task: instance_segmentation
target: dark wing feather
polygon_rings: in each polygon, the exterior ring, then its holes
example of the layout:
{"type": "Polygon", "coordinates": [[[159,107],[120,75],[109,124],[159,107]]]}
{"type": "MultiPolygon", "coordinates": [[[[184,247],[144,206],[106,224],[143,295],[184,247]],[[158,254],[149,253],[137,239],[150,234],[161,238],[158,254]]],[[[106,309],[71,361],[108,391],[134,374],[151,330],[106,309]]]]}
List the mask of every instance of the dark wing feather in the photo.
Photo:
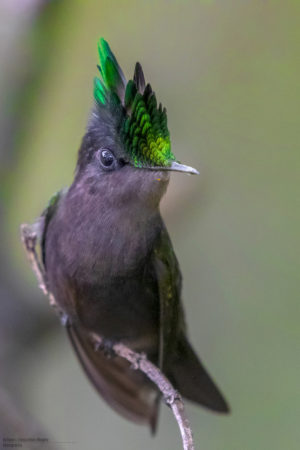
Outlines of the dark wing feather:
{"type": "Polygon", "coordinates": [[[174,352],[180,328],[184,329],[184,315],[181,309],[180,299],[181,289],[181,275],[178,262],[170,239],[166,228],[163,223],[163,227],[153,253],[154,265],[157,279],[160,301],[160,349],[159,353],[160,367],[165,369],[168,364],[169,356],[174,352]]]}
{"type": "Polygon", "coordinates": [[[189,343],[186,334],[186,328],[184,320],[184,313],[180,299],[181,293],[181,275],[177,259],[172,246],[167,230],[163,227],[160,238],[154,251],[154,262],[159,288],[161,314],[160,325],[160,358],[163,370],[184,397],[218,412],[228,412],[229,408],[223,396],[207,372],[189,343]]]}
{"type": "Polygon", "coordinates": [[[208,408],[216,412],[227,413],[229,412],[229,407],[221,392],[210,376],[194,351],[187,338],[183,333],[179,338],[176,351],[174,355],[170,370],[169,377],[184,397],[192,401],[208,408]]]}
{"type": "Polygon", "coordinates": [[[44,210],[39,220],[40,222],[40,228],[39,233],[41,250],[42,261],[45,266],[45,244],[47,229],[49,224],[57,209],[60,199],[66,194],[67,190],[63,188],[63,190],[56,192],[50,199],[47,206],[44,210]]]}
{"type": "Polygon", "coordinates": [[[145,87],[145,80],[143,70],[141,64],[138,62],[137,62],[135,67],[134,76],[134,80],[138,91],[142,94],[143,94],[145,87]]]}
{"type": "Polygon", "coordinates": [[[116,356],[109,358],[105,355],[103,351],[95,351],[86,333],[82,327],[72,326],[67,328],[69,337],[79,360],[86,374],[98,392],[107,403],[120,414],[124,417],[136,423],[149,425],[153,434],[156,428],[158,413],[158,404],[159,396],[157,391],[152,383],[143,373],[133,370],[125,359],[116,356]]]}

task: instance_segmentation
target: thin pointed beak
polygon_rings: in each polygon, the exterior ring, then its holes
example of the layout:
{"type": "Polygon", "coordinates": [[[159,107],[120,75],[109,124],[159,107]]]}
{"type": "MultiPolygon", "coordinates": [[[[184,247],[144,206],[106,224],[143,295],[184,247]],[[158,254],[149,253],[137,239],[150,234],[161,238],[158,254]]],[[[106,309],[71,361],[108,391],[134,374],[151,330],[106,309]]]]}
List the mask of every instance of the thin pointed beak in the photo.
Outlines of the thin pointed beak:
{"type": "Polygon", "coordinates": [[[167,168],[167,170],[173,171],[182,172],[194,175],[198,175],[199,173],[197,170],[189,166],[181,164],[177,162],[173,161],[170,167],[167,168]]]}
{"type": "Polygon", "coordinates": [[[170,166],[151,166],[145,167],[143,168],[147,170],[160,171],[174,171],[181,172],[194,175],[199,175],[198,171],[192,167],[185,165],[179,163],[175,161],[173,161],[170,166]]]}

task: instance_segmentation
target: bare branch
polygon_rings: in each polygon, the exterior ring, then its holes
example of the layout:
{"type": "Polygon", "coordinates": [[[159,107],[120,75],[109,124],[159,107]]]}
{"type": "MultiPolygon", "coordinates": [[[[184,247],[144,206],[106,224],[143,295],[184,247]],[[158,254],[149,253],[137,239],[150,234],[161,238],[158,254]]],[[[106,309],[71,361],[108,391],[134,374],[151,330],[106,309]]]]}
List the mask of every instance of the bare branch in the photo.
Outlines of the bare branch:
{"type": "MultiPolygon", "coordinates": [[[[170,406],[180,429],[184,450],[194,450],[194,447],[192,433],[185,411],[183,400],[178,391],[174,389],[174,388],[170,382],[161,371],[142,354],[133,351],[123,344],[122,343],[118,343],[111,346],[114,353],[130,362],[134,370],[141,370],[158,388],[161,392],[167,405],[170,406]]],[[[96,347],[105,346],[105,340],[99,336],[93,333],[89,334],[96,347]]]]}
{"type": "MultiPolygon", "coordinates": [[[[117,355],[125,359],[131,363],[133,369],[142,371],[158,388],[161,392],[166,403],[172,410],[180,430],[183,446],[183,450],[195,450],[192,433],[185,411],[183,400],[180,394],[172,385],[165,375],[152,363],[147,359],[146,355],[135,352],[120,342],[109,348],[117,355]]],[[[21,238],[31,266],[37,278],[40,287],[44,293],[49,298],[50,304],[55,309],[65,325],[67,316],[57,303],[53,295],[48,288],[46,276],[43,266],[39,259],[36,249],[37,239],[37,233],[34,226],[23,224],[21,227],[21,238]]],[[[102,337],[92,332],[88,334],[95,347],[95,352],[100,347],[106,347],[106,340],[102,337]]]]}
{"type": "Polygon", "coordinates": [[[50,306],[54,308],[56,312],[59,316],[62,323],[66,326],[66,318],[67,316],[57,303],[55,299],[53,294],[48,290],[46,275],[42,262],[40,262],[36,249],[36,246],[38,237],[37,232],[37,228],[38,224],[34,225],[22,224],[20,228],[21,232],[21,239],[23,244],[29,261],[32,269],[35,274],[38,281],[39,287],[48,298],[49,300],[50,306]]]}

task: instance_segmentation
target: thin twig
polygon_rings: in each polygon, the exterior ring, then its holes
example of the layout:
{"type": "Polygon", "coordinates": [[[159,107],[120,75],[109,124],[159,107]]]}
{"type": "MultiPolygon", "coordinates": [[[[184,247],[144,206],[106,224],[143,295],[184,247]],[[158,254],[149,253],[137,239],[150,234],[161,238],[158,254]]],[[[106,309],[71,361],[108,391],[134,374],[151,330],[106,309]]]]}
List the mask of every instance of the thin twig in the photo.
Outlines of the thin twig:
{"type": "Polygon", "coordinates": [[[38,238],[37,231],[38,223],[33,225],[22,224],[20,228],[21,232],[21,239],[23,244],[29,261],[32,269],[37,278],[39,287],[48,298],[51,308],[52,306],[60,318],[61,322],[66,326],[66,320],[67,316],[60,306],[58,304],[55,299],[53,294],[49,291],[45,271],[42,262],[40,262],[36,248],[38,238]]]}
{"type": "MultiPolygon", "coordinates": [[[[125,359],[131,363],[133,369],[142,371],[158,388],[161,392],[167,405],[169,405],[171,408],[178,424],[181,434],[184,450],[194,450],[193,438],[191,428],[188,420],[186,416],[183,400],[179,392],[174,388],[170,382],[162,372],[142,354],[133,351],[123,344],[121,343],[117,343],[112,346],[113,353],[125,359]]],[[[90,332],[90,336],[96,347],[100,347],[105,346],[105,341],[100,336],[90,332]]]]}
{"type": "MultiPolygon", "coordinates": [[[[161,392],[166,403],[172,410],[179,427],[182,439],[183,446],[183,450],[195,450],[191,428],[185,412],[183,400],[180,394],[172,385],[160,369],[148,360],[145,354],[141,354],[133,351],[122,343],[117,343],[109,348],[117,355],[127,360],[135,370],[140,370],[155,384],[161,392]]],[[[66,314],[57,303],[53,295],[48,288],[46,276],[43,266],[39,259],[36,249],[37,239],[37,234],[36,227],[24,223],[21,227],[21,238],[31,266],[37,278],[39,286],[45,295],[47,295],[50,301],[50,305],[56,310],[65,325],[66,314]]],[[[106,341],[103,337],[91,332],[89,336],[95,347],[95,351],[100,347],[105,346],[106,341]]]]}

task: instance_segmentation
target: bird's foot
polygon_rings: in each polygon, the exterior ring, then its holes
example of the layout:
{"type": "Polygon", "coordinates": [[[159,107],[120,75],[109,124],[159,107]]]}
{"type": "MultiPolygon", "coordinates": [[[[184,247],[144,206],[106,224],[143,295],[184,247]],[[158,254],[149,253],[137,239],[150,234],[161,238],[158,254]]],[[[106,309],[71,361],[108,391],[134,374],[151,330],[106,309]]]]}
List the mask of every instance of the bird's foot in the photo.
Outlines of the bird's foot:
{"type": "Polygon", "coordinates": [[[171,407],[171,406],[176,400],[180,400],[181,398],[179,392],[175,390],[171,392],[170,392],[168,396],[165,397],[165,402],[167,405],[167,406],[171,407]]]}
{"type": "Polygon", "coordinates": [[[71,321],[68,315],[59,305],[56,301],[53,295],[49,291],[49,295],[50,305],[52,307],[59,318],[60,321],[62,326],[66,327],[70,326],[71,321]]]}
{"type": "Polygon", "coordinates": [[[61,311],[60,310],[59,315],[60,321],[63,326],[66,327],[70,326],[70,321],[69,317],[65,312],[61,311]]]}
{"type": "Polygon", "coordinates": [[[133,362],[131,364],[131,368],[134,370],[138,370],[140,369],[140,365],[141,361],[145,361],[147,358],[147,357],[146,353],[142,352],[138,354],[138,358],[133,362]]]}
{"type": "Polygon", "coordinates": [[[102,340],[101,343],[96,343],[95,346],[95,350],[98,351],[102,351],[107,358],[112,358],[116,355],[114,349],[115,342],[112,340],[106,338],[102,340]]]}

